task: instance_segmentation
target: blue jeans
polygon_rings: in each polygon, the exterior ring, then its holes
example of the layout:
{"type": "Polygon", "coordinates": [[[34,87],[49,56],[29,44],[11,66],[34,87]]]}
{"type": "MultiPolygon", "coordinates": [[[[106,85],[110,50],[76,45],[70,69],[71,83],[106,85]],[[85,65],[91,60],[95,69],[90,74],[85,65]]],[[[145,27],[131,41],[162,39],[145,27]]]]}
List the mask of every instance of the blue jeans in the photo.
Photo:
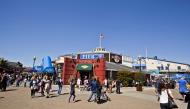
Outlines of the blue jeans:
{"type": "Polygon", "coordinates": [[[71,98],[73,95],[73,102],[75,100],[76,94],[75,96],[75,92],[76,91],[72,90],[70,92],[69,103],[71,98]]]}
{"type": "Polygon", "coordinates": [[[62,86],[58,86],[58,94],[61,94],[62,88],[62,86]]]}
{"type": "Polygon", "coordinates": [[[89,102],[94,95],[94,101],[97,101],[97,92],[91,92],[91,94],[88,100],[89,102]]]}

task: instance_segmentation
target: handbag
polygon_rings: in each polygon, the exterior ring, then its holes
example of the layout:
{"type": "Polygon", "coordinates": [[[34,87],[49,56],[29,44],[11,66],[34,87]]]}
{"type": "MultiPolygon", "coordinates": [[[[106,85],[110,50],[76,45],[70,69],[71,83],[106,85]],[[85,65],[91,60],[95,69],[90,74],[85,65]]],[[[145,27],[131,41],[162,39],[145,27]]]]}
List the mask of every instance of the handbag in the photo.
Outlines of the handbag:
{"type": "Polygon", "coordinates": [[[187,102],[190,101],[190,92],[187,92],[185,98],[185,103],[189,103],[187,102]]]}
{"type": "Polygon", "coordinates": [[[177,104],[173,101],[175,100],[169,99],[168,100],[168,105],[169,109],[176,108],[178,108],[177,104]]]}
{"type": "Polygon", "coordinates": [[[168,105],[169,109],[176,108],[178,108],[177,104],[175,102],[168,92],[168,91],[167,89],[168,99],[168,105]]]}

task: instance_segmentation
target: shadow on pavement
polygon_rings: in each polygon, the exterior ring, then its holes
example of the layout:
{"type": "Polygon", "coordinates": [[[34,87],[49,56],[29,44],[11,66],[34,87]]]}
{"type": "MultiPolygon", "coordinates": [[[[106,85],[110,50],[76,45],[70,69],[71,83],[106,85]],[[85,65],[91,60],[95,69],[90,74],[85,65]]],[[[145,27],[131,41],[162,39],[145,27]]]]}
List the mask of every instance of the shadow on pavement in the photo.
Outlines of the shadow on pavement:
{"type": "Polygon", "coordinates": [[[19,89],[8,89],[5,91],[14,91],[19,89]]]}
{"type": "Polygon", "coordinates": [[[6,97],[0,97],[0,99],[1,99],[6,97]]]}
{"type": "Polygon", "coordinates": [[[51,90],[51,92],[57,92],[59,90],[51,90]]]}
{"type": "Polygon", "coordinates": [[[59,94],[62,95],[68,95],[70,93],[61,93],[63,94],[59,94]]]}
{"type": "Polygon", "coordinates": [[[59,96],[57,95],[54,95],[50,96],[50,98],[54,98],[59,96]]]}
{"type": "Polygon", "coordinates": [[[46,96],[37,96],[33,97],[36,98],[44,97],[46,96]]]}
{"type": "Polygon", "coordinates": [[[115,93],[118,94],[123,94],[123,92],[119,92],[121,93],[115,93]]]}
{"type": "Polygon", "coordinates": [[[103,104],[107,102],[107,100],[102,100],[101,98],[101,100],[96,103],[99,104],[103,104]]]}
{"type": "Polygon", "coordinates": [[[83,100],[77,100],[74,102],[79,102],[83,100]]]}
{"type": "Polygon", "coordinates": [[[184,101],[182,98],[177,98],[177,100],[184,101]]]}

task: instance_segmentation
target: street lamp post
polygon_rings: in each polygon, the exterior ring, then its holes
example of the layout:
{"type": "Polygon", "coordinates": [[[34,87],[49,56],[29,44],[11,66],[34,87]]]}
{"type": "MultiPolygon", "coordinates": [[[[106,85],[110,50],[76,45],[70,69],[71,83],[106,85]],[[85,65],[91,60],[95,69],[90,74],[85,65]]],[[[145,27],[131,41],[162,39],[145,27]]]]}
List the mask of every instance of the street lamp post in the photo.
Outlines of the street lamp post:
{"type": "Polygon", "coordinates": [[[140,66],[139,71],[141,72],[142,71],[141,67],[141,63],[142,59],[140,55],[139,58],[138,56],[140,66]]]}
{"type": "Polygon", "coordinates": [[[170,64],[167,64],[168,70],[168,79],[170,82],[170,77],[169,70],[170,64]]]}
{"type": "Polygon", "coordinates": [[[33,70],[34,68],[35,63],[36,59],[36,56],[34,56],[33,59],[33,70]]]}

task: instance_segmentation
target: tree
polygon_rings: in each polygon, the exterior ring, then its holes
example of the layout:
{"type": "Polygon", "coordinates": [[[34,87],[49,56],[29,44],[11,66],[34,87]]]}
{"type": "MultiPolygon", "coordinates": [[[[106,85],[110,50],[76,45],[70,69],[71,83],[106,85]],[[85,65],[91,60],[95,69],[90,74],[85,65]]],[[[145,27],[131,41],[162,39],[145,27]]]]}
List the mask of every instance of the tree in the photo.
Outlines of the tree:
{"type": "Polygon", "coordinates": [[[119,71],[117,74],[117,78],[121,81],[124,86],[129,86],[132,81],[134,78],[133,74],[134,76],[134,74],[129,71],[119,71]]]}
{"type": "Polygon", "coordinates": [[[0,58],[0,67],[3,69],[8,69],[8,61],[3,58],[0,58]]]}
{"type": "Polygon", "coordinates": [[[135,81],[139,81],[142,85],[145,81],[145,74],[141,72],[136,72],[134,75],[134,76],[135,81]]]}
{"type": "Polygon", "coordinates": [[[119,71],[117,74],[117,78],[121,81],[124,86],[132,86],[132,82],[133,80],[137,81],[141,83],[144,83],[145,79],[145,74],[141,72],[137,72],[123,71],[119,71]]]}
{"type": "Polygon", "coordinates": [[[17,66],[21,68],[23,67],[23,64],[19,62],[17,62],[17,66]]]}
{"type": "Polygon", "coordinates": [[[17,62],[17,67],[20,73],[21,72],[23,71],[23,64],[19,62],[17,62]]]}

